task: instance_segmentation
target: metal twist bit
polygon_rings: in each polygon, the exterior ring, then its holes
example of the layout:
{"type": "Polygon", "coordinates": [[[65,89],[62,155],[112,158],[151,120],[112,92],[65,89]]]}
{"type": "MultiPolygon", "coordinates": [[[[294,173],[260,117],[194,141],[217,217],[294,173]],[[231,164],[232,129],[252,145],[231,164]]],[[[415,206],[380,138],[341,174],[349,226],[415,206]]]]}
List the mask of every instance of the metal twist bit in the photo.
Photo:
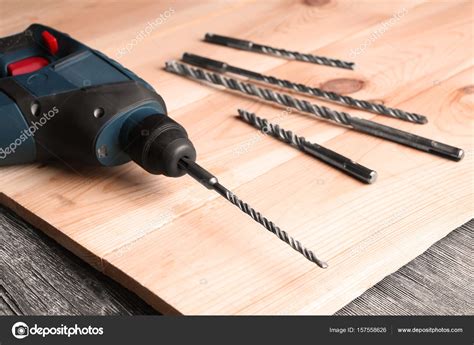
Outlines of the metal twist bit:
{"type": "Polygon", "coordinates": [[[217,85],[221,85],[229,89],[236,90],[251,96],[255,96],[264,100],[274,102],[288,107],[292,107],[304,112],[312,114],[319,118],[335,122],[343,125],[350,126],[350,115],[346,113],[333,110],[326,107],[313,104],[305,100],[301,100],[294,98],[289,95],[280,93],[270,89],[264,88],[232,78],[223,76],[219,74],[188,66],[177,61],[170,61],[166,63],[165,70],[181,75],[188,76],[194,79],[206,81],[217,85]]]}
{"type": "Polygon", "coordinates": [[[255,43],[250,41],[238,39],[230,37],[212,34],[207,33],[204,38],[206,42],[218,44],[243,50],[251,51],[288,59],[296,60],[300,61],[313,63],[321,65],[346,69],[353,69],[355,63],[318,56],[311,54],[306,54],[268,46],[255,43]]]}
{"type": "Polygon", "coordinates": [[[219,183],[217,178],[194,161],[183,157],[178,163],[181,169],[183,170],[197,181],[210,190],[214,190],[257,222],[265,227],[269,231],[276,235],[281,240],[288,244],[295,250],[302,254],[304,257],[313,262],[322,268],[327,268],[329,264],[317,258],[315,254],[310,250],[304,247],[301,243],[290,236],[273,223],[263,216],[257,211],[241,200],[229,190],[219,183]]]}
{"type": "Polygon", "coordinates": [[[427,118],[425,116],[395,108],[388,107],[384,105],[357,99],[332,92],[328,92],[317,88],[311,88],[301,84],[297,85],[294,85],[294,90],[300,88],[302,93],[307,93],[322,98],[357,109],[362,109],[374,113],[388,116],[415,123],[424,124],[428,122],[427,118]]]}
{"type": "Polygon", "coordinates": [[[265,119],[259,117],[252,113],[245,111],[241,109],[238,109],[239,116],[245,121],[251,124],[255,127],[261,130],[264,134],[269,134],[287,143],[295,146],[301,150],[305,152],[305,147],[310,143],[303,137],[297,135],[291,131],[283,129],[279,125],[275,125],[269,122],[265,119]]]}
{"type": "Polygon", "coordinates": [[[336,152],[317,144],[312,143],[308,141],[303,137],[297,135],[291,131],[286,130],[275,124],[271,123],[267,120],[259,117],[255,114],[249,112],[242,109],[237,109],[241,119],[254,127],[261,130],[263,133],[268,134],[288,144],[297,148],[301,151],[333,167],[338,169],[350,176],[369,184],[373,183],[377,178],[377,172],[362,165],[336,152]]]}
{"type": "Polygon", "coordinates": [[[290,51],[285,49],[275,48],[269,46],[261,45],[261,50],[264,54],[273,55],[279,57],[291,59],[306,62],[346,69],[353,69],[354,63],[350,62],[343,61],[338,59],[333,59],[315,55],[311,54],[307,54],[301,53],[294,51],[290,51]]]}
{"type": "Polygon", "coordinates": [[[272,222],[263,216],[257,211],[241,200],[235,195],[231,192],[227,190],[225,198],[229,201],[236,206],[242,211],[248,215],[278,237],[281,240],[289,244],[292,248],[300,253],[309,260],[315,263],[322,268],[327,268],[329,264],[317,258],[313,252],[305,247],[297,240],[288,235],[288,233],[281,229],[272,222]]]}
{"type": "Polygon", "coordinates": [[[230,65],[224,62],[192,54],[185,53],[182,60],[187,63],[217,72],[224,73],[228,72],[234,74],[246,77],[283,88],[289,89],[296,92],[309,95],[346,106],[400,119],[403,120],[423,124],[428,122],[425,116],[390,107],[384,105],[357,99],[332,92],[323,90],[319,88],[306,86],[306,85],[289,81],[271,76],[264,75],[253,71],[230,65]]]}
{"type": "Polygon", "coordinates": [[[381,138],[455,161],[460,161],[464,155],[464,150],[440,142],[368,120],[352,116],[348,113],[336,111],[326,107],[318,106],[307,101],[295,98],[290,95],[280,93],[270,89],[256,86],[252,84],[243,82],[234,78],[226,77],[216,73],[206,71],[202,69],[190,67],[177,61],[168,61],[166,65],[165,69],[170,72],[197,80],[201,80],[233,90],[268,101],[296,109],[300,111],[313,115],[318,118],[327,120],[332,122],[372,136],[381,138]]]}

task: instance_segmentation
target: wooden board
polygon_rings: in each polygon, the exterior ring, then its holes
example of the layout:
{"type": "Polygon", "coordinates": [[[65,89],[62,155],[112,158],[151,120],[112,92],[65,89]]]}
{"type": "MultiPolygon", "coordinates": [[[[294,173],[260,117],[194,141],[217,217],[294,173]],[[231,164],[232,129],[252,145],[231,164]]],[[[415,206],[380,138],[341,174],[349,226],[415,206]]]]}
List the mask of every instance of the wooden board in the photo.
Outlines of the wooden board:
{"type": "MultiPolygon", "coordinates": [[[[0,247],[0,316],[5,315],[141,315],[158,314],[153,309],[134,294],[100,273],[33,227],[20,219],[14,214],[0,206],[0,235],[6,245],[0,247]]],[[[383,279],[335,314],[342,315],[474,315],[474,301],[471,297],[474,277],[472,252],[474,247],[474,218],[467,223],[453,231],[411,262],[383,279]]]]}
{"type": "Polygon", "coordinates": [[[0,168],[0,202],[10,207],[92,265],[134,291],[162,312],[192,314],[326,314],[335,312],[371,286],[427,249],[430,245],[473,216],[473,71],[472,2],[348,2],[336,1],[195,2],[180,1],[167,4],[144,1],[130,3],[89,1],[66,3],[1,1],[9,16],[2,18],[1,35],[16,33],[35,20],[57,28],[113,57],[150,22],[172,7],[174,13],[119,61],[153,84],[167,102],[170,114],[186,127],[198,151],[200,163],[220,177],[221,182],[328,261],[331,268],[321,271],[212,192],[205,190],[188,177],[178,179],[150,176],[132,164],[112,169],[69,168],[60,164],[0,168]],[[295,112],[285,117],[282,109],[170,75],[161,69],[166,60],[179,57],[185,51],[207,55],[248,68],[308,84],[323,86],[428,115],[430,123],[421,126],[356,111],[349,112],[466,149],[465,160],[456,163],[309,118],[295,112]],[[257,135],[255,130],[235,119],[236,107],[242,107],[279,122],[283,126],[378,170],[379,181],[367,187],[272,139],[257,135]],[[279,59],[202,43],[200,39],[207,32],[228,34],[291,49],[348,59],[352,50],[362,45],[381,24],[403,9],[403,17],[355,58],[357,70],[348,71],[279,59]]]}

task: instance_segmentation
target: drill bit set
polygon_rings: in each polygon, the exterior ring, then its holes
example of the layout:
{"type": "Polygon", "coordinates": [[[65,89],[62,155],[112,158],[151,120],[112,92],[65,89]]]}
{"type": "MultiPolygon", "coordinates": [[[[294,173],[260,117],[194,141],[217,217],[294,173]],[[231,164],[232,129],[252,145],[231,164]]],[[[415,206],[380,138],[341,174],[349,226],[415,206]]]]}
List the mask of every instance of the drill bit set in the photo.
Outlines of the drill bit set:
{"type": "Polygon", "coordinates": [[[427,123],[427,118],[422,115],[388,107],[382,104],[361,100],[355,99],[351,97],[320,89],[321,88],[311,87],[301,84],[277,78],[273,76],[269,76],[245,69],[233,66],[223,62],[192,54],[185,53],[182,58],[183,62],[220,73],[229,73],[245,77],[271,85],[287,89],[299,94],[312,96],[318,98],[341,105],[374,113],[421,124],[427,123]]]}
{"type": "Polygon", "coordinates": [[[278,104],[287,107],[293,108],[299,111],[310,114],[319,119],[328,121],[337,125],[343,126],[347,128],[401,144],[450,159],[458,162],[463,156],[463,150],[426,138],[401,130],[372,121],[353,116],[345,112],[334,110],[327,107],[314,104],[302,99],[295,98],[288,94],[278,92],[272,89],[262,87],[217,73],[193,67],[178,61],[170,61],[166,63],[165,69],[170,72],[190,78],[197,81],[203,81],[251,96],[258,98],[265,101],[278,104]]]}
{"type": "MultiPolygon", "coordinates": [[[[231,74],[273,87],[331,102],[341,105],[418,124],[424,124],[429,121],[422,115],[355,98],[248,70],[206,57],[185,53],[180,61],[168,61],[165,66],[166,71],[248,96],[306,113],[320,120],[324,120],[343,127],[397,143],[455,161],[462,160],[464,153],[462,149],[455,147],[372,121],[353,116],[346,112],[311,103],[306,100],[297,98],[292,95],[227,75],[231,74]]],[[[361,181],[370,184],[377,179],[377,172],[359,164],[340,154],[306,139],[267,120],[245,110],[238,109],[240,119],[255,128],[361,181]]],[[[186,167],[188,173],[207,187],[214,190],[303,255],[309,260],[326,269],[327,263],[317,259],[313,253],[265,218],[218,183],[217,179],[194,164],[186,167]]],[[[207,33],[203,41],[229,47],[290,59],[346,69],[353,69],[354,63],[275,48],[244,40],[207,33]]]]}

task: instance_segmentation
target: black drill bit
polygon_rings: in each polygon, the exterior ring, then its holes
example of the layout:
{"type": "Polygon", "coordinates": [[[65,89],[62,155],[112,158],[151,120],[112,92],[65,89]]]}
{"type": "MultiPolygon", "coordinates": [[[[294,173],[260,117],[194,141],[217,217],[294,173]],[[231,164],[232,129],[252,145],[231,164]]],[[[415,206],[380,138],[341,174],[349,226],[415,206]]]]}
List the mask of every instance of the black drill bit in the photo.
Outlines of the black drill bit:
{"type": "Polygon", "coordinates": [[[354,62],[349,62],[308,54],[299,53],[299,52],[285,50],[255,43],[250,41],[238,39],[230,37],[207,33],[205,36],[204,41],[229,47],[255,52],[261,53],[278,57],[306,62],[340,68],[353,70],[354,62]]]}
{"type": "Polygon", "coordinates": [[[259,117],[255,114],[238,108],[238,111],[240,118],[249,124],[261,130],[263,133],[268,134],[276,138],[297,148],[301,151],[310,155],[336,168],[357,179],[369,184],[375,182],[377,175],[376,171],[372,170],[361,165],[338,153],[317,144],[309,142],[303,137],[297,135],[290,131],[286,130],[275,124],[271,123],[267,120],[259,117]]]}
{"type": "Polygon", "coordinates": [[[305,100],[301,100],[293,97],[287,94],[280,93],[270,89],[261,87],[232,78],[223,76],[217,73],[209,72],[199,68],[195,68],[181,63],[177,61],[171,61],[166,63],[165,69],[170,72],[190,78],[199,81],[205,81],[212,84],[217,85],[271,102],[296,109],[302,112],[309,113],[320,119],[324,119],[336,124],[364,133],[391,141],[423,151],[456,161],[460,161],[464,155],[464,151],[461,149],[388,126],[382,125],[372,121],[352,116],[350,114],[333,110],[327,107],[315,105],[305,100]]]}
{"type": "Polygon", "coordinates": [[[416,123],[423,124],[428,122],[426,117],[419,114],[413,113],[364,100],[361,100],[332,92],[325,91],[319,88],[306,86],[307,85],[292,82],[287,80],[279,79],[275,77],[265,75],[245,69],[233,66],[223,62],[192,54],[185,53],[181,59],[185,62],[200,67],[212,70],[220,73],[224,73],[228,72],[273,85],[291,90],[302,94],[306,94],[332,102],[353,108],[360,109],[374,113],[392,117],[403,120],[416,123]]]}
{"type": "Polygon", "coordinates": [[[184,158],[179,161],[179,167],[185,171],[192,177],[207,188],[215,191],[263,226],[269,231],[276,235],[279,239],[287,243],[295,250],[302,254],[304,257],[313,262],[323,269],[328,267],[327,263],[317,258],[315,254],[310,250],[304,247],[301,243],[290,236],[273,223],[263,216],[257,211],[241,200],[234,194],[218,182],[218,179],[209,172],[192,160],[184,158]]]}

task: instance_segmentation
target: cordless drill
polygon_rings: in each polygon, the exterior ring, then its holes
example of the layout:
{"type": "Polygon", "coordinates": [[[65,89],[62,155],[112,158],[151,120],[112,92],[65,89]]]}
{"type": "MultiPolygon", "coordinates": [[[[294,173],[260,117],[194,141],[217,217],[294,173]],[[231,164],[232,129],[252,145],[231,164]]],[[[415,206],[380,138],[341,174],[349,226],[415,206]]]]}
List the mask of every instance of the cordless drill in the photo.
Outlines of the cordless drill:
{"type": "Polygon", "coordinates": [[[286,233],[238,198],[218,182],[217,178],[196,163],[196,151],[184,128],[168,116],[165,103],[152,86],[132,72],[100,52],[92,49],[65,34],[44,25],[33,24],[23,32],[0,39],[0,166],[57,160],[70,164],[88,166],[117,166],[132,160],[150,173],[176,177],[188,174],[209,189],[214,190],[314,263],[324,268],[328,265],[286,233]]]}

